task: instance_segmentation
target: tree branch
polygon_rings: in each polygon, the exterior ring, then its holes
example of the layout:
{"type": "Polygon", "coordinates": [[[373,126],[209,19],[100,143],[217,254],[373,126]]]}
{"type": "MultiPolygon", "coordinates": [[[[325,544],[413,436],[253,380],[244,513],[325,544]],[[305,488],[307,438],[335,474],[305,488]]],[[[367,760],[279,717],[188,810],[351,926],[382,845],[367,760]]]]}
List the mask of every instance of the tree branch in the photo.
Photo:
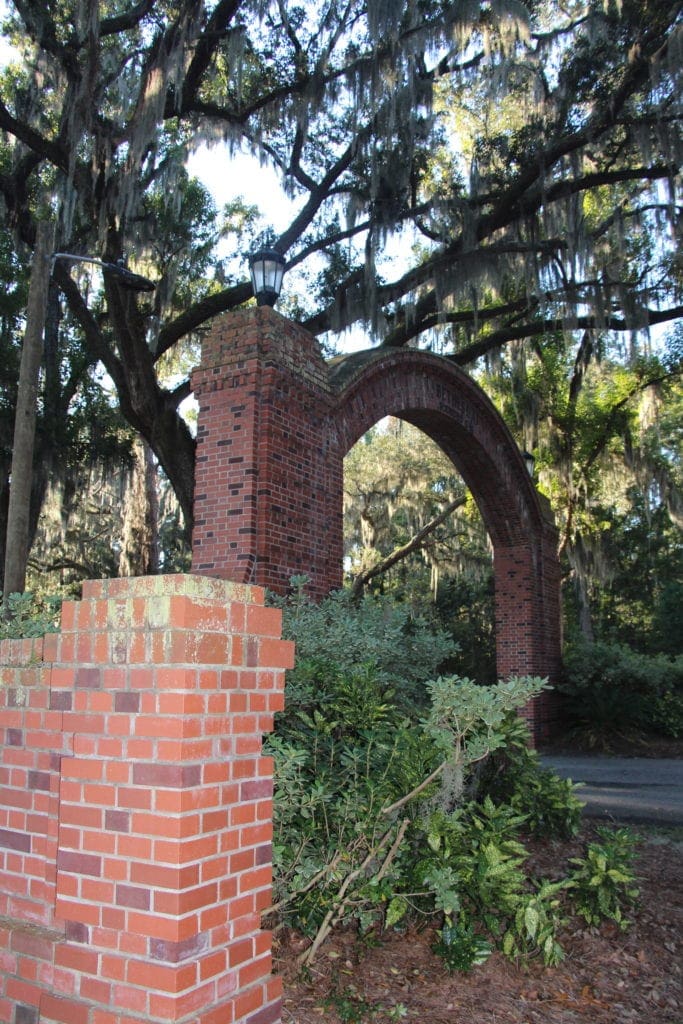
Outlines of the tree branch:
{"type": "Polygon", "coordinates": [[[354,580],[352,586],[353,595],[359,595],[366,584],[376,576],[380,575],[411,553],[420,548],[427,537],[432,533],[459,507],[465,503],[465,496],[460,496],[448,504],[445,508],[406,543],[397,548],[373,567],[359,574],[354,580]]]}

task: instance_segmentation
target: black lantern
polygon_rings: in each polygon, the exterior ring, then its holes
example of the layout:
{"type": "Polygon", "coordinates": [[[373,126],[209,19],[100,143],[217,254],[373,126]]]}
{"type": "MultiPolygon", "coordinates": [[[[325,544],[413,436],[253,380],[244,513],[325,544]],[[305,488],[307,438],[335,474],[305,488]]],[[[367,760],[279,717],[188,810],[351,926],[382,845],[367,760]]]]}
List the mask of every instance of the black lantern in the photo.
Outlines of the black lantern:
{"type": "Polygon", "coordinates": [[[532,480],[534,477],[535,457],[529,451],[525,450],[522,453],[522,454],[527,470],[532,480]]]}
{"type": "Polygon", "coordinates": [[[279,297],[282,285],[282,280],[286,262],[282,254],[273,249],[264,248],[257,251],[249,257],[249,265],[253,292],[259,306],[274,306],[279,297]]]}

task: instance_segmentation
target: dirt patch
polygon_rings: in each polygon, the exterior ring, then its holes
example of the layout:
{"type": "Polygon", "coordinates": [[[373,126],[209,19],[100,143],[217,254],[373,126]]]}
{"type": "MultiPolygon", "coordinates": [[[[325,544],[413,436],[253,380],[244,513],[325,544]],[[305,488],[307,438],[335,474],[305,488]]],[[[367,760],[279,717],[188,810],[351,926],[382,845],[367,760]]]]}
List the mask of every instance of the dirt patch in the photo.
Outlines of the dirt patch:
{"type": "MultiPolygon", "coordinates": [[[[432,1024],[623,1024],[646,1021],[650,1024],[680,1024],[683,1020],[683,830],[678,834],[643,836],[637,863],[642,902],[630,929],[624,933],[607,923],[599,931],[587,929],[579,919],[569,922],[561,937],[567,958],[555,969],[533,960],[515,965],[497,953],[470,974],[449,974],[431,948],[435,937],[432,928],[411,929],[404,934],[387,933],[374,946],[359,941],[351,932],[334,936],[322,949],[317,962],[304,974],[297,970],[296,959],[305,942],[294,933],[276,942],[276,963],[285,983],[282,1024],[385,1024],[399,1020],[432,1024]]],[[[566,857],[575,854],[576,843],[540,843],[534,850],[534,869],[546,874],[557,874],[566,857]]],[[[584,836],[591,834],[587,824],[584,836]]]]}

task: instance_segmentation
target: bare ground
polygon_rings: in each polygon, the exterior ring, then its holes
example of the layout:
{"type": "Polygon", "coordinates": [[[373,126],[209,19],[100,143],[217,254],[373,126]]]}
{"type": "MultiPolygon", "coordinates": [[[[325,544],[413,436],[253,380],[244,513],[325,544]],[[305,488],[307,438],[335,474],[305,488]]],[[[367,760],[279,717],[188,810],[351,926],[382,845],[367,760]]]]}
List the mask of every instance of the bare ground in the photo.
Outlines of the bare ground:
{"type": "MultiPolygon", "coordinates": [[[[636,864],[642,899],[629,930],[623,933],[610,923],[591,931],[579,920],[571,920],[561,936],[567,958],[556,968],[546,968],[537,959],[515,965],[497,953],[470,974],[450,974],[431,949],[435,937],[432,928],[412,929],[405,934],[387,933],[373,946],[360,942],[352,932],[333,936],[321,950],[317,962],[303,974],[296,965],[305,940],[293,933],[276,942],[276,961],[285,985],[283,1024],[385,1024],[397,1020],[427,1024],[630,1024],[637,1021],[652,1024],[683,1024],[683,829],[676,832],[643,835],[636,864]]],[[[538,844],[532,869],[546,876],[558,874],[566,858],[576,853],[576,842],[538,844]]],[[[586,825],[583,838],[589,837],[591,825],[586,825]]]]}

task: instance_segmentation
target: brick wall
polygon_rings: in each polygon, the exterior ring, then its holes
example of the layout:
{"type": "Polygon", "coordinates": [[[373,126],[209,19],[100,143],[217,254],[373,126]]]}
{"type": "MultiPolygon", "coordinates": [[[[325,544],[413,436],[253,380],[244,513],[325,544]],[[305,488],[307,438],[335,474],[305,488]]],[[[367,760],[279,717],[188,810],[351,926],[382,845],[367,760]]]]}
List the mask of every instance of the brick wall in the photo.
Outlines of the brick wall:
{"type": "Polygon", "coordinates": [[[283,701],[284,669],[292,663],[293,645],[280,639],[280,611],[264,607],[261,589],[195,577],[177,576],[86,583],[82,602],[63,604],[61,633],[41,641],[5,642],[1,645],[0,733],[3,743],[0,771],[0,1019],[8,1024],[235,1024],[269,1024],[280,1020],[280,981],[271,975],[271,936],[260,929],[260,918],[271,897],[272,763],[261,754],[261,741],[283,701]]]}

